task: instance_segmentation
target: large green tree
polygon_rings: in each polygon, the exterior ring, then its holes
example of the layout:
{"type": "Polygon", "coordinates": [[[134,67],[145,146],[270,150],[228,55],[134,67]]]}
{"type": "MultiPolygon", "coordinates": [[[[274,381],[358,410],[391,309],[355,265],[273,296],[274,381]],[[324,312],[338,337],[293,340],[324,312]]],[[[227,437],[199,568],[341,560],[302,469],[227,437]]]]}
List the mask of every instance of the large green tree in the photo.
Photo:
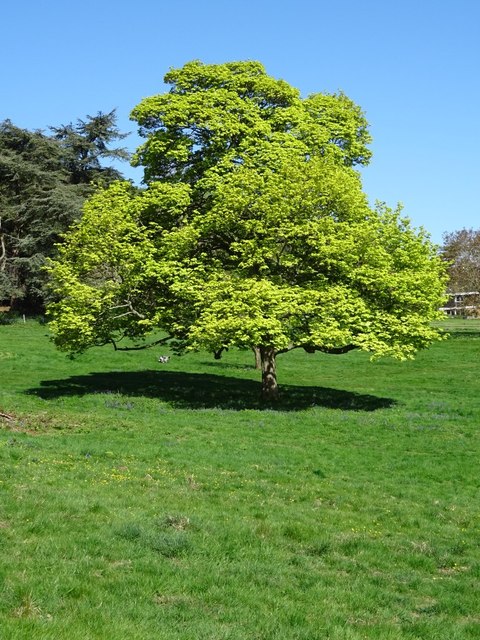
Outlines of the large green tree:
{"type": "Polygon", "coordinates": [[[137,191],[127,183],[116,183],[94,195],[86,204],[84,214],[51,266],[53,288],[58,300],[50,309],[56,344],[69,351],[81,351],[95,344],[117,343],[126,336],[140,342],[155,330],[164,329],[176,349],[258,348],[262,362],[262,390],[265,398],[274,400],[278,392],[275,364],[277,355],[298,347],[310,352],[344,353],[357,347],[377,356],[408,358],[440,336],[430,323],[436,317],[445,286],[444,267],[426,233],[413,230],[399,212],[382,205],[373,210],[368,206],[355,165],[364,164],[370,159],[368,126],[361,110],[344,95],[317,94],[304,99],[288,83],[270,78],[258,62],[242,62],[214,65],[193,62],[169,72],[164,80],[172,86],[168,93],[143,100],[132,113],[146,139],[134,159],[145,168],[145,189],[137,191]]]}
{"type": "Polygon", "coordinates": [[[46,257],[53,255],[55,244],[73,221],[80,217],[83,203],[99,183],[107,185],[122,176],[115,167],[103,164],[104,159],[126,159],[126,152],[122,149],[110,148],[110,143],[125,136],[116,129],[114,111],[107,114],[100,113],[76,124],[53,129],[52,136],[40,131],[30,131],[17,127],[8,120],[0,123],[0,300],[32,309],[43,306],[45,274],[42,270],[46,257]]]}

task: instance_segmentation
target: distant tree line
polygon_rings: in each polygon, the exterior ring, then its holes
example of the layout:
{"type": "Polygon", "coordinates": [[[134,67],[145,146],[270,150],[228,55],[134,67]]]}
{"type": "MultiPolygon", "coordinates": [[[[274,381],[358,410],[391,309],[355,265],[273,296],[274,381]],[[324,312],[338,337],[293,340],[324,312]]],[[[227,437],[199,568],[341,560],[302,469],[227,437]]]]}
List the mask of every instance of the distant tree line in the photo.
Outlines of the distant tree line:
{"type": "Polygon", "coordinates": [[[463,229],[445,233],[443,238],[444,242],[441,250],[443,259],[448,262],[448,273],[449,277],[448,288],[449,298],[447,308],[459,308],[455,313],[462,315],[479,317],[480,313],[480,229],[463,229]]]}
{"type": "Polygon", "coordinates": [[[116,124],[116,114],[114,109],[108,113],[99,112],[75,123],[50,128],[48,133],[39,130],[33,131],[17,127],[9,119],[0,123],[0,305],[8,305],[14,309],[34,312],[43,311],[46,295],[44,286],[47,277],[43,269],[46,259],[55,255],[55,246],[72,223],[81,216],[83,204],[99,185],[106,186],[123,176],[112,163],[118,160],[129,160],[129,153],[123,148],[114,145],[128,135],[119,131],[116,124]]]}
{"type": "Polygon", "coordinates": [[[449,292],[476,292],[480,291],[480,229],[477,230],[464,228],[456,231],[450,232],[444,234],[444,241],[442,249],[442,254],[445,260],[449,261],[449,292]]]}

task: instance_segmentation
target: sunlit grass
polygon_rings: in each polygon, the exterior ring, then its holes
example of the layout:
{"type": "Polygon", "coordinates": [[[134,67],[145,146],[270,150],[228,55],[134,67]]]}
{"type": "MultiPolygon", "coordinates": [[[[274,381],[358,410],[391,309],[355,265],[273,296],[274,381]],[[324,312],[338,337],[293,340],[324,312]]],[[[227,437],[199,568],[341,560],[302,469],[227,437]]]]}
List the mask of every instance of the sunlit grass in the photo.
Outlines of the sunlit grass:
{"type": "Polygon", "coordinates": [[[204,639],[451,639],[480,637],[478,606],[480,517],[478,459],[480,323],[451,321],[452,338],[423,353],[413,363],[371,362],[362,354],[352,353],[339,357],[293,353],[279,357],[279,377],[284,397],[277,411],[260,406],[258,377],[249,352],[229,351],[220,362],[205,353],[172,358],[166,365],[157,363],[158,352],[117,353],[96,348],[73,362],[53,349],[42,326],[32,323],[0,327],[0,412],[10,415],[0,432],[0,630],[0,638],[204,639]]]}

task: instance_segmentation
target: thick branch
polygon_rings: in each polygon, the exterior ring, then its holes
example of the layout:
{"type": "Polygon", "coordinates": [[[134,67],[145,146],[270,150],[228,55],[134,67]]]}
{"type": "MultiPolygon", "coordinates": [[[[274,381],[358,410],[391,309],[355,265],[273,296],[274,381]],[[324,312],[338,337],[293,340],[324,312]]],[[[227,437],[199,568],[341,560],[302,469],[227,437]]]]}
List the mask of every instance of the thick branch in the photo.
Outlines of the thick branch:
{"type": "Polygon", "coordinates": [[[3,234],[0,234],[0,270],[5,270],[6,260],[6,250],[4,238],[3,234]]]}
{"type": "Polygon", "coordinates": [[[109,309],[111,311],[117,309],[125,308],[129,309],[128,311],[119,315],[113,317],[113,319],[117,319],[123,317],[127,315],[135,315],[141,319],[145,319],[146,315],[142,314],[133,308],[133,305],[131,301],[127,300],[124,304],[114,306],[109,309]]]}
{"type": "Polygon", "coordinates": [[[160,339],[150,343],[141,345],[128,347],[124,346],[125,347],[119,347],[115,341],[116,340],[110,339],[109,341],[113,346],[115,351],[127,351],[142,350],[150,348],[156,346],[160,344],[164,344],[173,338],[171,336],[167,336],[167,337],[160,339]]]}
{"type": "MultiPolygon", "coordinates": [[[[314,347],[312,351],[318,351],[334,355],[339,355],[360,348],[356,345],[349,344],[351,345],[346,345],[342,347],[334,347],[330,348],[324,347],[314,347]]],[[[309,347],[305,348],[304,349],[308,352],[309,347]]]]}
{"type": "Polygon", "coordinates": [[[117,320],[123,317],[129,316],[131,315],[135,315],[141,318],[142,319],[145,317],[143,316],[132,310],[131,310],[124,313],[112,317],[113,320],[117,320]]]}
{"type": "Polygon", "coordinates": [[[310,345],[294,345],[292,344],[285,348],[277,351],[277,355],[283,353],[285,353],[298,348],[302,348],[308,353],[314,353],[315,351],[319,351],[325,353],[334,355],[338,355],[343,354],[355,349],[360,348],[356,345],[347,345],[340,347],[330,347],[310,345]]]}
{"type": "Polygon", "coordinates": [[[1,230],[2,224],[2,220],[0,216],[0,270],[5,270],[6,258],[6,248],[5,243],[4,234],[1,230]]]}

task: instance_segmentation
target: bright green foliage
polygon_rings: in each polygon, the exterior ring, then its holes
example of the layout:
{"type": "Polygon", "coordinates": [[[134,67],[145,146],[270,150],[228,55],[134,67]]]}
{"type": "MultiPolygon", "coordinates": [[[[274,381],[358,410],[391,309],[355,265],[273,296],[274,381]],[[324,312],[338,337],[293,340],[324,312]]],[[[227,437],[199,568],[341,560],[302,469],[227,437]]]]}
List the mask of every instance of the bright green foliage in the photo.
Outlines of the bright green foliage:
{"type": "Polygon", "coordinates": [[[437,314],[445,286],[442,264],[426,234],[412,230],[399,213],[381,205],[375,211],[369,207],[357,172],[351,166],[369,160],[367,124],[359,108],[344,96],[315,96],[302,100],[295,89],[266,75],[261,65],[251,62],[209,66],[194,62],[167,74],[166,81],[173,85],[170,93],[146,99],[132,112],[148,141],[137,151],[136,162],[145,165],[146,190],[137,192],[123,182],[93,196],[82,220],[51,267],[55,291],[60,301],[51,307],[52,325],[59,347],[75,351],[124,337],[139,338],[160,327],[176,340],[177,349],[216,349],[232,346],[265,348],[270,367],[264,367],[264,392],[276,388],[274,358],[277,353],[295,348],[340,352],[360,347],[376,356],[410,357],[439,336],[429,323],[437,314]]]}
{"type": "Polygon", "coordinates": [[[173,86],[169,93],[144,99],[132,112],[132,117],[140,124],[140,131],[148,140],[139,148],[134,163],[145,166],[145,178],[147,182],[157,179],[186,181],[193,184],[220,161],[231,167],[232,163],[241,162],[243,154],[257,147],[260,142],[290,144],[295,140],[304,143],[298,147],[309,155],[331,153],[335,150],[336,160],[347,165],[366,164],[371,155],[366,146],[371,140],[364,115],[358,107],[344,95],[329,95],[315,94],[302,101],[298,91],[283,81],[269,77],[259,62],[237,62],[218,65],[207,65],[194,61],[179,69],[171,70],[165,77],[165,82],[173,86]]]}

